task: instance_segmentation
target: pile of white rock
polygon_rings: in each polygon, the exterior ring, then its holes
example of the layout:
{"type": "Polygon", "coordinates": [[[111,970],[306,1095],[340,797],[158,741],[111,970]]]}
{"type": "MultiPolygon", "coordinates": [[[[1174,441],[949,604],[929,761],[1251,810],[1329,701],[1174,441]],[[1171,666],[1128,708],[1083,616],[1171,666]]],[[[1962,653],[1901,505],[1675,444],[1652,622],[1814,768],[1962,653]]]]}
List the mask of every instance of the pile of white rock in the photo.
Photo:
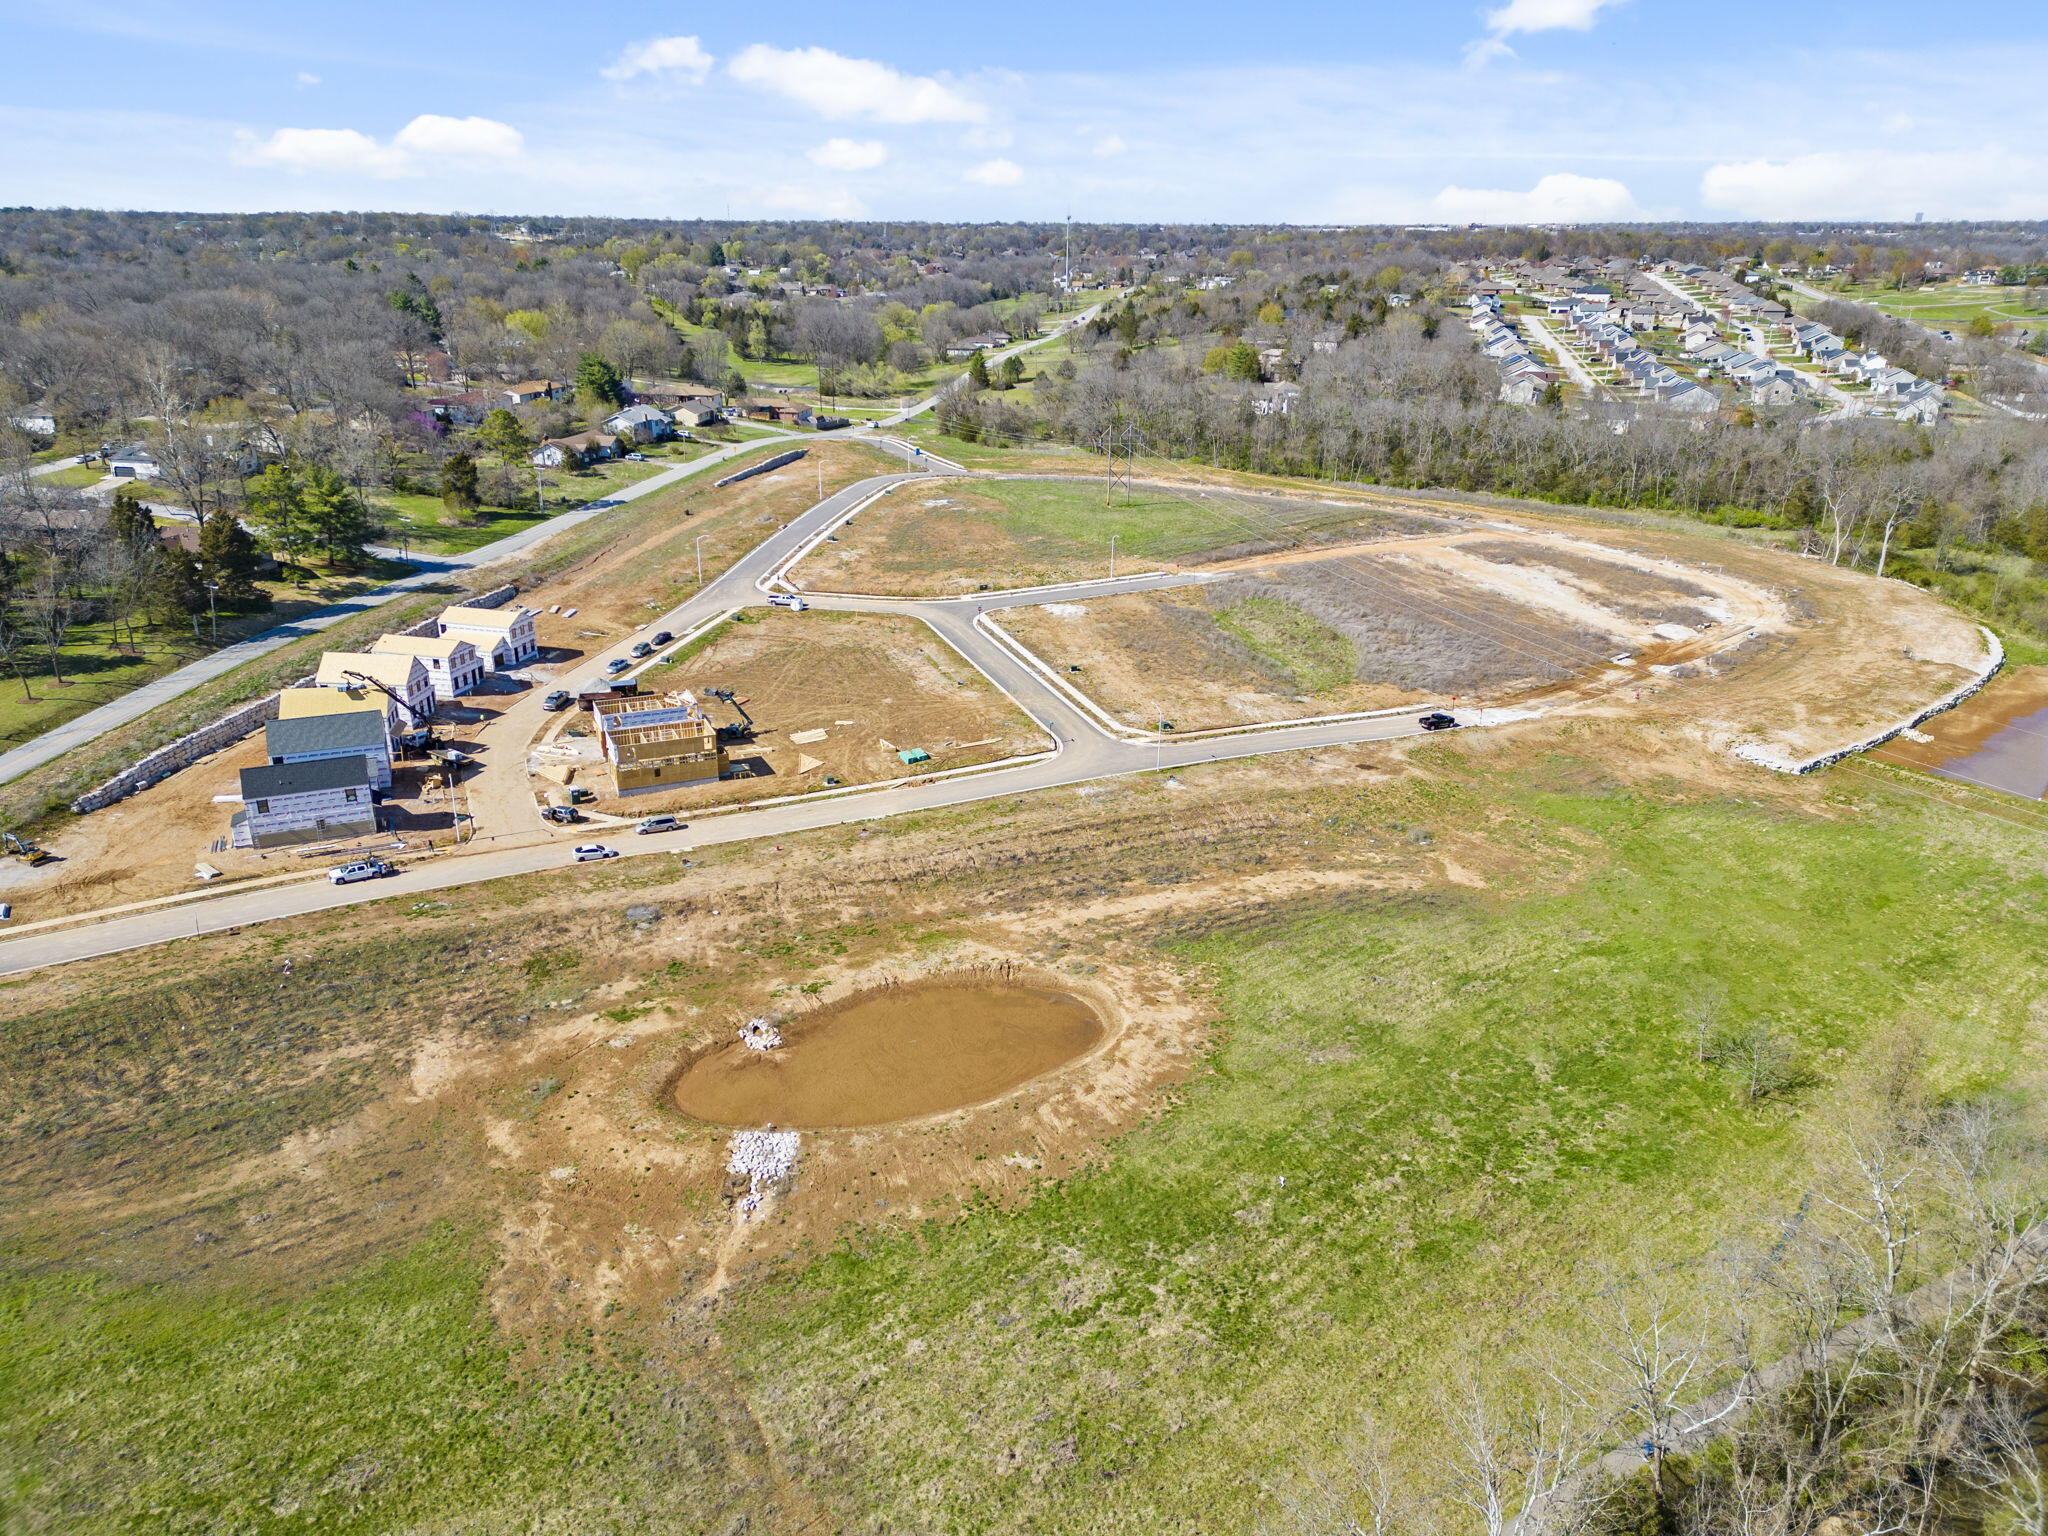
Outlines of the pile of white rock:
{"type": "Polygon", "coordinates": [[[742,1042],[750,1049],[761,1051],[772,1050],[782,1045],[783,1041],[781,1034],[769,1017],[764,1016],[751,1019],[741,1026],[740,1035],[742,1042]]]}
{"type": "Polygon", "coordinates": [[[736,1132],[730,1144],[727,1168],[730,1173],[748,1178],[748,1192],[740,1201],[740,1210],[750,1213],[761,1205],[767,1193],[790,1177],[798,1159],[800,1137],[797,1132],[769,1130],[736,1132]]]}

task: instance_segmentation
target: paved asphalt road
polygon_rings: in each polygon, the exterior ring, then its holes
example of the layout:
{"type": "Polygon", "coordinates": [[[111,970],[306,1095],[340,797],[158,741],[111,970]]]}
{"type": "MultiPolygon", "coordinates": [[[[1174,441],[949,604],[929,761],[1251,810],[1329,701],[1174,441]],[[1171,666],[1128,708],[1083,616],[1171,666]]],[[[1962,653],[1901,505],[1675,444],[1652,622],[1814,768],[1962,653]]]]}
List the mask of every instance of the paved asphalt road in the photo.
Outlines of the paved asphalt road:
{"type": "MultiPolygon", "coordinates": [[[[569,864],[572,843],[603,835],[622,857],[681,852],[712,845],[767,838],[1118,776],[1271,753],[1402,737],[1420,733],[1414,714],[1301,725],[1220,737],[1129,742],[1107,733],[1040,674],[974,627],[982,610],[1059,597],[1080,599],[1200,580],[1196,575],[1145,573],[1038,592],[988,593],[963,598],[915,599],[815,595],[814,607],[905,613],[928,624],[1040,724],[1056,746],[1046,756],[981,771],[707,816],[678,833],[645,836],[579,830],[548,841],[448,856],[405,869],[393,878],[336,887],[320,879],[222,894],[0,940],[0,975],[14,973],[285,917],[377,900],[413,897],[461,885],[534,873],[569,864]]],[[[683,634],[736,608],[762,603],[779,570],[875,495],[893,485],[933,477],[928,470],[868,478],[828,497],[773,534],[688,601],[647,624],[683,634]]],[[[630,637],[589,661],[592,676],[633,643],[630,637]]],[[[879,440],[876,445],[910,459],[903,446],[879,440]]]]}
{"type": "Polygon", "coordinates": [[[619,505],[656,492],[718,464],[775,441],[760,437],[672,468],[601,499],[459,556],[412,556],[417,571],[407,576],[228,646],[177,669],[0,755],[0,783],[8,782],[205,683],[308,634],[315,633],[452,575],[517,554],[619,505]]]}

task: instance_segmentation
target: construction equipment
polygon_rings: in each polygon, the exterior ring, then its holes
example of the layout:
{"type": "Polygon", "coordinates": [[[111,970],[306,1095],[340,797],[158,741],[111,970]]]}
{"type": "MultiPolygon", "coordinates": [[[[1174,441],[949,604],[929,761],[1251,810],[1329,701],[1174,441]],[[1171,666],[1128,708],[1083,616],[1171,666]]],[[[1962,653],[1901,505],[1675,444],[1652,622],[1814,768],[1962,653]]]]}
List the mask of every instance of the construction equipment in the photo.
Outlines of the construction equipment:
{"type": "Polygon", "coordinates": [[[744,742],[753,740],[756,733],[756,725],[745,708],[745,701],[737,698],[731,689],[705,689],[706,696],[726,703],[731,706],[740,717],[739,723],[723,725],[717,729],[720,741],[744,742]]]}
{"type": "Polygon", "coordinates": [[[12,832],[0,833],[0,851],[19,859],[32,868],[53,861],[54,856],[46,850],[12,832]]]}

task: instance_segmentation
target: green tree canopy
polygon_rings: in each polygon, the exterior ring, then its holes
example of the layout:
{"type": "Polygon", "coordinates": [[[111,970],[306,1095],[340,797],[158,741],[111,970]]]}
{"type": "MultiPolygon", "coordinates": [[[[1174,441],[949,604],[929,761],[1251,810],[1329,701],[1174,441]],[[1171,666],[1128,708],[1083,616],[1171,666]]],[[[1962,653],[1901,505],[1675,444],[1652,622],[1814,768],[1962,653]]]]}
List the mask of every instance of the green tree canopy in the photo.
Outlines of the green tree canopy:
{"type": "Polygon", "coordinates": [[[585,352],[580,356],[575,375],[575,388],[578,396],[596,403],[616,406],[625,403],[626,397],[624,382],[616,368],[596,352],[585,352]]]}

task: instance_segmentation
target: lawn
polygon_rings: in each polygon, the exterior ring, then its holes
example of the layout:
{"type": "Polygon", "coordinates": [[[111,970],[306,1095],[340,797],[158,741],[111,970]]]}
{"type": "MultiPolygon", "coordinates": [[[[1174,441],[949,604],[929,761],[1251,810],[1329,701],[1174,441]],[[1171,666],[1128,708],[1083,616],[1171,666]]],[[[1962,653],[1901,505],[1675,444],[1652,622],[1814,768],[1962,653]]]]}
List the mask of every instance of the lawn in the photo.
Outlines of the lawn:
{"type": "Polygon", "coordinates": [[[317,575],[302,586],[276,579],[258,584],[274,598],[271,609],[247,614],[197,615],[188,628],[151,628],[143,630],[133,652],[116,644],[112,630],[104,623],[75,625],[61,652],[65,685],[54,683],[47,655],[24,649],[18,660],[28,683],[11,670],[0,676],[0,747],[21,744],[212,651],[216,621],[219,644],[226,645],[289,621],[403,574],[401,566],[381,561],[354,575],[317,575]]]}
{"type": "Polygon", "coordinates": [[[388,547],[402,547],[443,554],[467,552],[604,497],[655,474],[672,463],[681,463],[711,450],[706,446],[685,444],[682,451],[643,463],[611,462],[583,472],[544,471],[547,510],[484,507],[469,522],[453,522],[439,496],[382,492],[371,497],[372,511],[388,529],[379,542],[388,547]]]}
{"type": "MultiPolygon", "coordinates": [[[[1425,1462],[1444,1455],[1433,1399],[1464,1370],[1591,1332],[1611,1273],[1683,1275],[1728,1240],[1764,1237],[1798,1209],[1815,1134],[1867,1088],[1959,1098],[2021,1083],[2038,1068],[2048,895],[2037,836],[1882,789],[1840,784],[1826,803],[1627,788],[1561,753],[1495,769],[1455,748],[1424,748],[1426,776],[1308,791],[1283,849],[1230,844],[1239,876],[1365,848],[1488,847],[1490,885],[1296,889],[1220,910],[1197,903],[1158,907],[1134,940],[1212,989],[1221,1024],[1202,1070],[1098,1160],[1020,1204],[976,1201],[951,1219],[853,1227],[833,1250],[743,1282],[719,1307],[604,1321],[516,1356],[485,1307],[490,1252],[446,1227],[312,1289],[119,1284],[48,1258],[0,1286],[0,1434],[12,1475],[0,1491],[0,1521],[20,1530],[300,1533],[739,1530],[731,1502],[776,1482],[832,1512],[817,1530],[1203,1534],[1278,1529],[1276,1493],[1307,1472],[1343,1475],[1342,1439],[1370,1408],[1425,1462]],[[1804,1083],[1760,1101],[1696,1048],[1694,1018],[1771,1022],[1804,1083]]],[[[353,937],[336,937],[328,987],[279,998],[273,961],[222,972],[227,1018],[262,1008],[268,1031],[348,1031],[353,937]]],[[[253,1154],[290,1124],[288,1097],[259,1128],[158,1093],[140,1130],[111,1086],[95,1086],[124,1161],[223,1133],[253,1154]]],[[[24,1064],[58,1075],[97,1004],[89,998],[9,1021],[24,1064]]],[[[459,981],[465,1017],[507,1017],[520,1005],[518,952],[459,981]]],[[[133,1040],[205,1068],[174,1016],[128,1008],[133,1040]]],[[[807,910],[799,954],[826,955],[871,927],[807,910]]],[[[964,844],[993,837],[1018,807],[947,812],[964,844]]],[[[1056,881],[1086,850],[1045,846],[1016,871],[1056,881]]],[[[1181,867],[1186,849],[1125,851],[1146,872],[1181,867]]],[[[370,1006],[412,979],[370,969],[370,1006]]],[[[1066,931],[1076,965],[1096,941],[1079,915],[1066,931]]],[[[517,942],[511,922],[482,934],[495,947],[517,942]]]]}
{"type": "Polygon", "coordinates": [[[1825,290],[1852,301],[1866,304],[1898,317],[1941,328],[1957,328],[1982,315],[1998,322],[2028,323],[2048,316],[2048,307],[2030,308],[2024,303],[2024,287],[1965,287],[1958,285],[1929,286],[1911,290],[1895,290],[1879,285],[1848,285],[1838,289],[1825,290]]]}

